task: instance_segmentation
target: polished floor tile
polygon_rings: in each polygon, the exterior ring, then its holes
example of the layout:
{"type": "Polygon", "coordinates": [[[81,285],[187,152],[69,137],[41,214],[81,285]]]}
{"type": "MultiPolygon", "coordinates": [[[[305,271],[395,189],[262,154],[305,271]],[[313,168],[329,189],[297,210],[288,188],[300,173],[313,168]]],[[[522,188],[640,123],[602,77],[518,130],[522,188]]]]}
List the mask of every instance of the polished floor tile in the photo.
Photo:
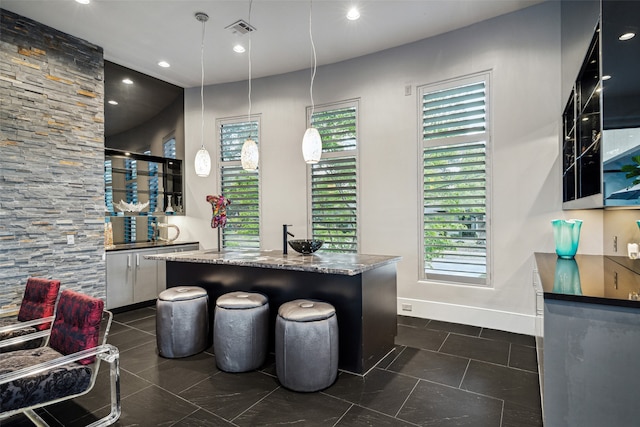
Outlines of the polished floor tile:
{"type": "Polygon", "coordinates": [[[500,426],[502,409],[503,404],[501,400],[466,392],[457,388],[449,387],[424,381],[420,382],[399,413],[398,418],[423,426],[438,426],[445,427],[454,426],[495,427],[500,426]]]}
{"type": "Polygon", "coordinates": [[[297,425],[313,427],[333,426],[350,407],[349,403],[322,393],[298,393],[279,387],[256,404],[231,421],[239,426],[254,427],[281,425],[297,425]]]}
{"type": "Polygon", "coordinates": [[[144,344],[122,351],[121,352],[121,367],[126,370],[133,373],[138,373],[142,371],[166,362],[170,360],[160,356],[157,351],[155,337],[152,341],[148,341],[144,344]]]}
{"type": "Polygon", "coordinates": [[[536,347],[523,346],[515,344],[511,344],[509,362],[509,366],[515,368],[522,369],[534,372],[538,372],[537,357],[536,347]]]}
{"type": "Polygon", "coordinates": [[[483,362],[471,360],[461,387],[462,389],[508,401],[526,407],[537,410],[541,409],[538,377],[537,373],[520,370],[483,362]]]}
{"type": "Polygon", "coordinates": [[[427,329],[431,329],[444,331],[463,335],[467,335],[477,337],[480,335],[482,328],[474,326],[434,320],[431,320],[426,326],[427,329]]]}
{"type": "Polygon", "coordinates": [[[535,347],[535,338],[532,336],[518,334],[510,332],[483,328],[481,332],[480,336],[484,338],[505,341],[510,343],[528,346],[535,347]]]}
{"type": "Polygon", "coordinates": [[[414,327],[423,328],[431,321],[429,319],[415,318],[417,317],[401,316],[402,315],[398,316],[398,325],[410,326],[414,327]]]}
{"type": "Polygon", "coordinates": [[[441,352],[454,355],[503,365],[507,365],[509,358],[509,353],[510,345],[508,342],[479,338],[453,334],[450,334],[446,339],[440,349],[441,352]]]}
{"type": "Polygon", "coordinates": [[[387,369],[391,371],[398,372],[409,376],[455,387],[459,387],[469,362],[469,359],[453,356],[432,351],[410,348],[406,348],[398,357],[387,369]]]}
{"type": "Polygon", "coordinates": [[[137,320],[132,321],[126,324],[133,328],[147,332],[154,335],[156,334],[156,325],[155,316],[151,316],[137,320]]]}
{"type": "Polygon", "coordinates": [[[220,372],[196,384],[192,387],[180,393],[181,397],[227,420],[231,420],[239,415],[279,387],[277,380],[273,377],[254,371],[246,373],[235,374],[220,372]]]}
{"type": "MultiPolygon", "coordinates": [[[[108,341],[120,349],[122,416],[115,426],[220,427],[291,425],[342,427],[472,426],[485,427],[526,427],[542,425],[535,345],[532,337],[440,321],[399,316],[396,344],[392,351],[364,376],[341,371],[333,385],[318,393],[296,393],[281,386],[277,379],[274,354],[270,354],[260,370],[230,375],[217,369],[213,349],[186,358],[168,359],[158,355],[155,336],[155,308],[146,307],[117,314],[108,341]]],[[[70,427],[83,426],[109,413],[109,387],[108,364],[102,364],[93,390],[84,396],[38,410],[52,427],[70,427]]],[[[0,427],[21,427],[32,424],[23,415],[0,421],[0,427]]]]}
{"type": "Polygon", "coordinates": [[[201,353],[196,355],[184,358],[174,359],[165,359],[164,362],[138,372],[138,376],[176,394],[179,394],[196,384],[219,372],[216,365],[214,356],[207,353],[201,353]]]}
{"type": "Polygon", "coordinates": [[[134,329],[129,329],[129,330],[113,335],[109,335],[108,342],[117,347],[121,353],[138,346],[153,342],[154,347],[156,339],[154,335],[134,329]]]}
{"type": "Polygon", "coordinates": [[[516,404],[509,401],[505,401],[503,412],[502,427],[542,427],[542,422],[539,410],[516,404]]]}
{"type": "Polygon", "coordinates": [[[402,345],[411,347],[437,351],[447,337],[448,333],[443,331],[430,330],[421,328],[410,327],[402,325],[398,325],[397,330],[397,335],[395,341],[395,345],[402,345]]]}
{"type": "Polygon", "coordinates": [[[336,425],[336,427],[411,427],[417,425],[389,416],[385,415],[363,407],[354,405],[347,412],[336,425]]]}
{"type": "Polygon", "coordinates": [[[418,379],[380,369],[373,369],[366,376],[362,376],[341,372],[337,381],[330,387],[323,392],[354,404],[369,408],[394,417],[417,383],[418,379]]]}

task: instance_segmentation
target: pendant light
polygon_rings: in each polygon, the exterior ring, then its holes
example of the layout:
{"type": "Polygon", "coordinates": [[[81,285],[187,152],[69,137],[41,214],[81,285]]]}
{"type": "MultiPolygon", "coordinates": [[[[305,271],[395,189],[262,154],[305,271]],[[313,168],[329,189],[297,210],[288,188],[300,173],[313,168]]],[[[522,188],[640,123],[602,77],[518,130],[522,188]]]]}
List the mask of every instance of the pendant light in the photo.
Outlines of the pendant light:
{"type": "MultiPolygon", "coordinates": [[[[322,154],[322,141],[318,130],[311,125],[305,132],[302,143],[302,151],[304,160],[308,164],[314,164],[319,162],[322,154]]],[[[309,14],[309,34],[312,48],[313,58],[313,69],[310,86],[311,112],[309,119],[310,125],[312,121],[314,111],[313,88],[313,84],[315,77],[317,65],[317,61],[315,47],[313,40],[311,23],[312,9],[312,0],[311,0],[309,14]]]]}
{"type": "MultiPolygon", "coordinates": [[[[251,34],[253,30],[249,30],[248,55],[249,72],[248,83],[248,113],[249,135],[248,139],[244,141],[241,151],[241,164],[243,169],[247,171],[257,171],[259,160],[259,152],[257,144],[251,137],[251,93],[252,85],[251,77],[252,79],[251,48],[251,34]]],[[[251,11],[253,0],[251,0],[249,6],[249,14],[248,23],[251,28],[251,11]]]]}
{"type": "Polygon", "coordinates": [[[211,170],[211,158],[204,145],[204,64],[204,51],[205,29],[205,24],[209,18],[207,14],[199,12],[194,15],[198,21],[202,23],[201,57],[201,86],[200,90],[201,106],[201,147],[198,151],[195,157],[195,171],[197,176],[202,177],[208,177],[211,170]]]}

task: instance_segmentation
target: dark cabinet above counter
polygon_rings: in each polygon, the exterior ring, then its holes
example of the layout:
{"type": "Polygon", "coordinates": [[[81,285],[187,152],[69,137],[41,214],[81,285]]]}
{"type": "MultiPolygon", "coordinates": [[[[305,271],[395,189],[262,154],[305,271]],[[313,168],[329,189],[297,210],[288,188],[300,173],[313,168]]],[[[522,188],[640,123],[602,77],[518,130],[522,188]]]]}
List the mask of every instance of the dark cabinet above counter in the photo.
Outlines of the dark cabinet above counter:
{"type": "Polygon", "coordinates": [[[104,174],[105,180],[105,216],[157,216],[182,214],[184,210],[182,166],[182,161],[177,159],[132,153],[110,149],[106,149],[104,174]]]}
{"type": "Polygon", "coordinates": [[[637,176],[628,176],[629,170],[635,170],[640,176],[640,165],[633,158],[640,155],[640,81],[637,77],[640,73],[640,34],[627,39],[621,35],[631,32],[638,32],[637,18],[640,14],[640,2],[602,0],[601,5],[601,19],[594,32],[563,114],[563,135],[561,143],[563,190],[563,209],[575,209],[617,207],[640,207],[640,180],[636,181],[637,176]]]}

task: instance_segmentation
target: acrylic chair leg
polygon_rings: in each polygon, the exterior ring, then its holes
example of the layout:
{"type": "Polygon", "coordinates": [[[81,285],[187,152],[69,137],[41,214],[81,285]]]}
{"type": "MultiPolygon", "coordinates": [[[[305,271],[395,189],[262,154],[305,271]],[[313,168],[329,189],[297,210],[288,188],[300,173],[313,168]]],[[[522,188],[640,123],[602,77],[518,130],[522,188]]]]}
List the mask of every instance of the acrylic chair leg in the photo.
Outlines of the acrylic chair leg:
{"type": "Polygon", "coordinates": [[[115,347],[111,346],[111,351],[104,359],[110,366],[110,405],[111,411],[107,416],[87,426],[88,427],[97,427],[108,426],[115,423],[119,418],[121,414],[120,389],[119,353],[115,347]]]}

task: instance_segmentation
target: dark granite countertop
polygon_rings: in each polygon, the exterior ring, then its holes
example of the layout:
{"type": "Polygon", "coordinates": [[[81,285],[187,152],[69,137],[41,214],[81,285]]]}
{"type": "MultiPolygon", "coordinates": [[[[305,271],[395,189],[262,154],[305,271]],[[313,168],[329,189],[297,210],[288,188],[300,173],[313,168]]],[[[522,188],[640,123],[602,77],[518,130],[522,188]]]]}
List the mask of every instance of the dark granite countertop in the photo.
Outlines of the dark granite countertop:
{"type": "Polygon", "coordinates": [[[640,308],[640,259],[632,260],[627,257],[617,256],[583,255],[576,255],[574,259],[559,259],[555,253],[535,253],[535,261],[540,277],[545,299],[556,299],[570,301],[640,308]]]}
{"type": "Polygon", "coordinates": [[[149,249],[156,248],[162,248],[176,246],[195,244],[199,244],[199,242],[187,241],[177,241],[169,242],[160,241],[156,242],[142,242],[123,244],[119,244],[104,249],[108,252],[127,250],[149,249]]]}
{"type": "Polygon", "coordinates": [[[220,252],[213,250],[201,251],[189,251],[145,256],[145,258],[178,262],[244,266],[252,267],[304,271],[331,274],[355,275],[401,260],[399,256],[348,254],[318,253],[310,255],[303,255],[296,253],[291,253],[284,255],[279,251],[255,251],[245,250],[224,251],[220,252]]]}

